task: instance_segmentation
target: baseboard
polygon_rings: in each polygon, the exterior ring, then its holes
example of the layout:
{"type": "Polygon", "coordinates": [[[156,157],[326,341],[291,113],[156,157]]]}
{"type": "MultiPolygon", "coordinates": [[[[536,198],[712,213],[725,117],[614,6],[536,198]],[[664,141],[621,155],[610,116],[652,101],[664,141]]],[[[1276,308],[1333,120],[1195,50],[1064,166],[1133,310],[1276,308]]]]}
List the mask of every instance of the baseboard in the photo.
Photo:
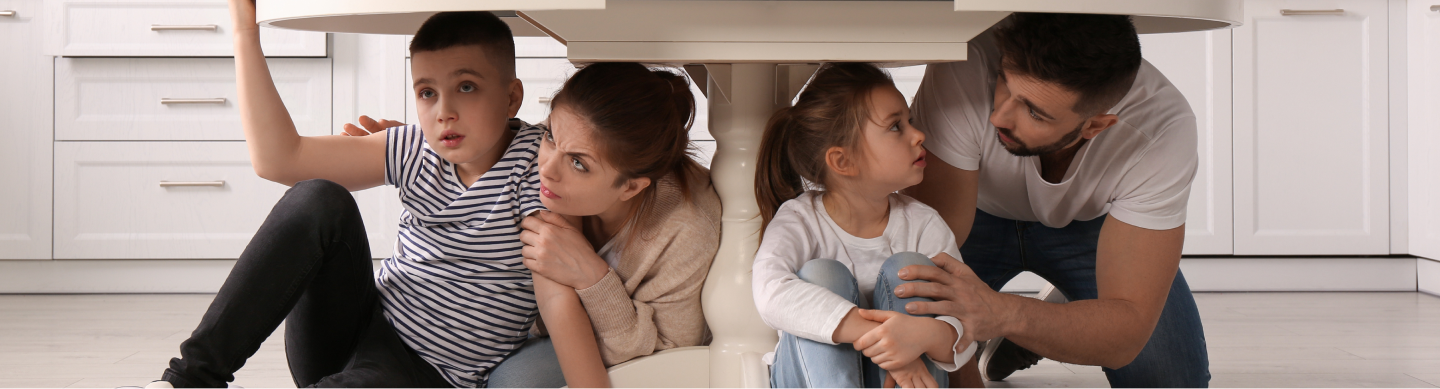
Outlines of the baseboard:
{"type": "Polygon", "coordinates": [[[1192,290],[1199,292],[1214,292],[1359,291],[1416,291],[1416,259],[1412,257],[1324,257],[1320,258],[1282,257],[1245,258],[1241,257],[1201,257],[1182,259],[1181,268],[1192,290]]]}
{"type": "Polygon", "coordinates": [[[44,260],[40,261],[0,261],[0,294],[100,294],[123,293],[216,293],[235,264],[236,260],[44,260]]]}
{"type": "MultiPolygon", "coordinates": [[[[1201,292],[1381,291],[1417,291],[1417,269],[1417,259],[1412,257],[1188,257],[1181,260],[1181,268],[1192,291],[1201,292]]],[[[1047,284],[1045,280],[1026,271],[1001,288],[1005,293],[1036,293],[1047,284]]],[[[1421,259],[1422,264],[1427,262],[1431,272],[1429,290],[1440,296],[1440,262],[1421,259]]],[[[1421,290],[1425,288],[1425,276],[1420,269],[1421,290]]]]}
{"type": "MultiPolygon", "coordinates": [[[[1182,259],[1181,267],[1192,290],[1201,292],[1354,291],[1419,291],[1440,295],[1440,262],[1412,257],[1388,257],[1368,258],[1346,257],[1309,258],[1270,257],[1200,257],[1182,259]]],[[[234,264],[235,260],[48,260],[44,261],[0,261],[0,294],[71,293],[216,293],[234,264]]],[[[1031,273],[1022,273],[1001,290],[1016,293],[1036,293],[1047,283],[1031,273]]]]}
{"type": "Polygon", "coordinates": [[[1424,258],[1417,258],[1417,289],[1421,292],[1433,295],[1440,296],[1440,261],[1424,258]]]}

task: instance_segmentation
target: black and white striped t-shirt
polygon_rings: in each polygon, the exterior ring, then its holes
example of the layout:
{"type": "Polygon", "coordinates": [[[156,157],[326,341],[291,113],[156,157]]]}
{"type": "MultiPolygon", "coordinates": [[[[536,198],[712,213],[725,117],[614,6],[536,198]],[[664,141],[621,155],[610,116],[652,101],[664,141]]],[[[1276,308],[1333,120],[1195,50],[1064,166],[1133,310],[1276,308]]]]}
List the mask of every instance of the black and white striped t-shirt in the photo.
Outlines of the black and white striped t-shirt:
{"type": "Polygon", "coordinates": [[[541,129],[531,125],[520,129],[500,160],[468,189],[458,178],[455,165],[441,158],[426,142],[419,126],[391,127],[387,133],[386,184],[398,187],[403,207],[394,255],[383,262],[375,282],[382,296],[384,313],[406,344],[434,366],[456,387],[483,387],[491,369],[524,341],[537,311],[531,275],[522,260],[519,223],[523,215],[544,208],[540,200],[537,158],[541,129]]]}

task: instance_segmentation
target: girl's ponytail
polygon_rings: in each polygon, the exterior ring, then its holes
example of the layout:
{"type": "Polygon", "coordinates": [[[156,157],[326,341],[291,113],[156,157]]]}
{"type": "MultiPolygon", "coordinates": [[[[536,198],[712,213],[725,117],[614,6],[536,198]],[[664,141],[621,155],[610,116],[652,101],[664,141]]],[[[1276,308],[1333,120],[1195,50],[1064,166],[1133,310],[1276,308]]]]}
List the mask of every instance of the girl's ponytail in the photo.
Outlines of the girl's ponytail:
{"type": "Polygon", "coordinates": [[[795,198],[804,192],[803,179],[791,162],[784,147],[791,142],[790,129],[794,124],[794,107],[785,107],[774,113],[765,128],[760,146],[755,178],[755,193],[762,221],[761,233],[763,237],[764,229],[774,217],[780,207],[784,202],[795,198]]]}

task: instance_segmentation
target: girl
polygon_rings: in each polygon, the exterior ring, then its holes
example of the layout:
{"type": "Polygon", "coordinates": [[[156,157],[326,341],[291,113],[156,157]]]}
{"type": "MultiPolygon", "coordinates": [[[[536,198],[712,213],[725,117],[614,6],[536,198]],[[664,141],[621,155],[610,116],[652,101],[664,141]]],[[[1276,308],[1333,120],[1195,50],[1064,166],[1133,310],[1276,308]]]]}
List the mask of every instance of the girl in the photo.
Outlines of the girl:
{"type": "Polygon", "coordinates": [[[908,265],[932,265],[932,256],[960,257],[952,232],[933,209],[897,192],[920,182],[925,165],[924,134],[909,124],[909,109],[887,74],[871,64],[827,64],[813,78],[794,105],[774,113],[762,139],[756,179],[756,195],[765,227],[753,270],[754,299],[762,319],[781,334],[775,353],[764,358],[772,364],[771,387],[877,387],[895,384],[905,387],[946,387],[946,373],[967,362],[974,351],[972,342],[960,343],[964,330],[954,317],[911,317],[901,310],[906,303],[920,298],[898,299],[892,292],[901,282],[895,272],[908,265]],[[819,189],[806,191],[808,183],[819,189]]]}

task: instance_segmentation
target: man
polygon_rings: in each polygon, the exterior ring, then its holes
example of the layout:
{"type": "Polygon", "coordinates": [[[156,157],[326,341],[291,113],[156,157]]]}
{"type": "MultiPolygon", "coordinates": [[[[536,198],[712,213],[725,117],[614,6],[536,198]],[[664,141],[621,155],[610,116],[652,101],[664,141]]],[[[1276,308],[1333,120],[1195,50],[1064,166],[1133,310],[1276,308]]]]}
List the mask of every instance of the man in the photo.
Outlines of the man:
{"type": "Polygon", "coordinates": [[[987,343],[986,379],[998,380],[1045,357],[1069,363],[1103,366],[1112,387],[1208,387],[1208,359],[1199,314],[1179,268],[1188,195],[1197,164],[1195,117],[1184,97],[1152,66],[1142,60],[1137,34],[1129,17],[1101,15],[1019,14],[970,42],[968,61],[930,66],[912,107],[917,126],[927,132],[926,149],[940,159],[931,163],[922,184],[909,190],[911,195],[937,209],[958,238],[964,262],[946,261],[935,268],[907,267],[900,278],[933,281],[901,285],[896,292],[899,297],[926,296],[937,302],[908,304],[910,313],[949,315],[961,319],[969,339],[1005,338],[987,343]],[[1021,271],[1032,271],[1057,287],[1072,302],[1060,304],[995,292],[1021,271]]]}

